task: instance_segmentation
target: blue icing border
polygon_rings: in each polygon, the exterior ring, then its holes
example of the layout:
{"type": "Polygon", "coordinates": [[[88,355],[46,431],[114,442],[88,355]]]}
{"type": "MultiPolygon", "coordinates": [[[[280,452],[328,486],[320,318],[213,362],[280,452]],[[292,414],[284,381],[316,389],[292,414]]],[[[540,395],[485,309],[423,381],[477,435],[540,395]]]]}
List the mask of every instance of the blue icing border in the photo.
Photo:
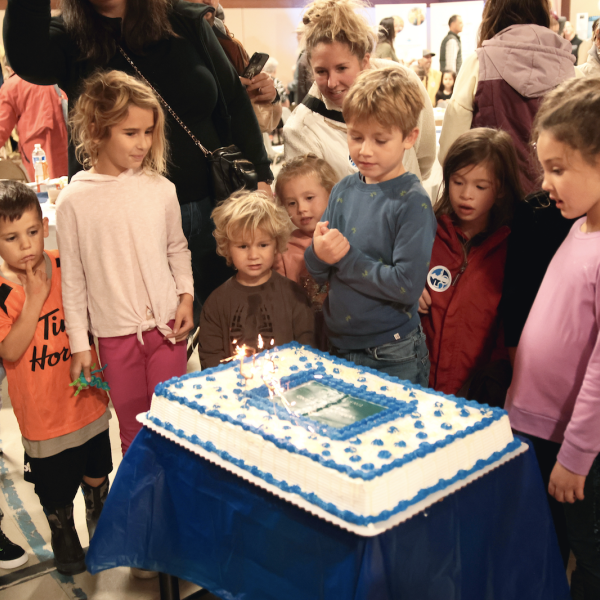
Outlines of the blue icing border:
{"type": "MultiPolygon", "coordinates": [[[[416,450],[368,472],[361,469],[352,469],[349,465],[336,463],[333,459],[296,447],[285,438],[281,439],[272,434],[264,432],[261,427],[249,426],[240,419],[214,409],[208,409],[194,401],[182,397],[167,389],[173,384],[196,378],[215,382],[214,374],[240,365],[238,360],[199,372],[190,373],[180,377],[174,377],[156,386],[155,393],[204,414],[233,424],[258,435],[275,444],[278,448],[305,456],[325,466],[346,474],[352,478],[370,480],[392,470],[444,447],[458,439],[463,438],[489,426],[507,413],[501,409],[497,408],[430,390],[367,367],[358,366],[350,362],[314,349],[292,342],[280,347],[281,350],[288,348],[303,350],[324,358],[334,364],[356,369],[362,373],[369,373],[391,382],[402,384],[406,390],[420,390],[432,396],[440,396],[455,403],[458,408],[470,407],[487,415],[476,423],[464,429],[448,435],[433,444],[423,443],[416,450]]],[[[399,416],[394,410],[386,410],[340,430],[329,428],[336,432],[352,430],[348,438],[363,433],[384,422],[399,416]],[[369,420],[390,413],[390,418],[374,422],[369,420]]],[[[372,393],[382,402],[411,406],[412,402],[408,403],[372,393]]],[[[305,373],[326,375],[318,364],[318,368],[284,378],[301,377],[305,373]]],[[[326,438],[337,439],[323,434],[327,426],[319,423],[319,434],[326,438]]],[[[304,418],[314,429],[315,421],[301,417],[294,417],[295,423],[304,418]]],[[[290,420],[287,411],[282,407],[276,407],[285,413],[286,420],[290,420]]],[[[251,394],[246,393],[247,400],[252,401],[251,394]]],[[[273,404],[268,401],[268,405],[273,413],[273,404]]],[[[364,395],[360,388],[347,384],[358,390],[364,395]]],[[[414,412],[412,407],[408,414],[414,412]]]]}
{"type": "Polygon", "coordinates": [[[210,442],[204,442],[195,435],[188,436],[181,430],[176,430],[172,425],[148,414],[147,417],[158,426],[193,444],[201,447],[205,450],[214,454],[274,486],[285,492],[293,493],[324,510],[346,521],[360,526],[364,526],[386,520],[396,514],[404,511],[433,493],[440,491],[478,471],[497,462],[505,455],[520,447],[521,442],[516,438],[506,446],[503,450],[495,452],[486,460],[479,459],[469,471],[460,470],[450,479],[442,479],[436,484],[428,488],[421,489],[412,499],[401,501],[392,509],[383,511],[378,515],[366,517],[346,510],[340,510],[332,503],[324,501],[314,493],[305,492],[297,485],[290,485],[286,482],[275,479],[272,474],[261,471],[258,467],[249,465],[242,460],[231,456],[228,452],[219,450],[210,442]]]}

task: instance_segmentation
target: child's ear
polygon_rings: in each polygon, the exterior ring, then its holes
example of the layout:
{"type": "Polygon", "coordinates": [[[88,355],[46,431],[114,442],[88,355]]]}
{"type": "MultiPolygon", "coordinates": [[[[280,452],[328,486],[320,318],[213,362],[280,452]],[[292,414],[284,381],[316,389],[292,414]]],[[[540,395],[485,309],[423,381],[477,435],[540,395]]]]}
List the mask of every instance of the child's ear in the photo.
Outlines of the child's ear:
{"type": "Polygon", "coordinates": [[[405,150],[407,150],[413,147],[416,142],[417,139],[420,132],[418,128],[415,128],[404,138],[403,143],[405,150]]]}

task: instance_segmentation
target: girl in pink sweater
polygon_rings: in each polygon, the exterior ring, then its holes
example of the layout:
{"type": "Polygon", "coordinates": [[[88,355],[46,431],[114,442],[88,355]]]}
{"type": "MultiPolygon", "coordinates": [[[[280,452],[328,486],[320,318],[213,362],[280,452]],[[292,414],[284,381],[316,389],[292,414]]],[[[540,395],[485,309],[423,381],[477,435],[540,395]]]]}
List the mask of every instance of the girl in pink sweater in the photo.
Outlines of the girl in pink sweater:
{"type": "Polygon", "coordinates": [[[572,598],[591,600],[600,598],[600,396],[600,123],[596,116],[600,114],[600,79],[569,80],[547,95],[537,115],[533,131],[539,159],[544,171],[543,189],[547,190],[565,219],[579,218],[550,263],[522,334],[516,354],[513,381],[508,393],[506,405],[513,428],[528,435],[532,441],[548,490],[552,512],[564,559],[568,559],[569,547],[577,558],[577,570],[572,574],[572,598]]]}
{"type": "Polygon", "coordinates": [[[95,75],[88,79],[74,109],[71,126],[77,155],[85,170],[76,174],[61,195],[57,212],[57,230],[63,277],[63,302],[72,355],[71,376],[74,381],[82,372],[90,380],[91,355],[89,349],[88,330],[98,337],[101,363],[108,365],[104,374],[110,386],[110,395],[118,417],[123,454],[140,428],[136,415],[149,409],[153,392],[157,383],[186,373],[186,338],[193,325],[193,283],[190,254],[181,226],[181,215],[174,185],[160,175],[165,171],[167,152],[164,133],[164,116],[161,106],[149,87],[123,72],[112,71],[95,75]]]}
{"type": "Polygon", "coordinates": [[[277,178],[275,192],[278,202],[285,207],[295,228],[291,235],[286,252],[277,255],[274,270],[302,286],[308,297],[315,316],[315,338],[318,348],[325,351],[329,350],[327,339],[324,333],[322,307],[328,292],[328,284],[322,285],[317,284],[308,272],[305,264],[304,255],[305,250],[312,242],[314,231],[328,205],[330,192],[338,180],[336,173],[327,162],[311,153],[291,159],[284,164],[277,178]]]}

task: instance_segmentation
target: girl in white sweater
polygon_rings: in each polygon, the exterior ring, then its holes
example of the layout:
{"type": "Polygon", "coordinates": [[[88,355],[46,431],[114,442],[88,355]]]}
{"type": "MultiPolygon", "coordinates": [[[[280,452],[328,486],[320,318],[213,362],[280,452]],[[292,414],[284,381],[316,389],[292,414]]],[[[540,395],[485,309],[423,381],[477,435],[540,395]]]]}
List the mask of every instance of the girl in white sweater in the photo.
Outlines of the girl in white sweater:
{"type": "Polygon", "coordinates": [[[154,388],[158,382],[186,373],[186,338],[193,325],[193,282],[190,255],[181,225],[181,215],[174,185],[160,174],[165,172],[167,151],[164,133],[164,113],[150,87],[122,72],[114,71],[95,75],[88,79],[74,109],[71,125],[77,157],[86,169],[76,174],[61,195],[57,212],[57,230],[63,277],[63,301],[72,356],[71,376],[74,381],[82,373],[90,380],[91,357],[87,331],[98,337],[101,362],[107,365],[105,376],[119,421],[123,454],[127,450],[140,427],[135,415],[149,409],[154,388]]]}

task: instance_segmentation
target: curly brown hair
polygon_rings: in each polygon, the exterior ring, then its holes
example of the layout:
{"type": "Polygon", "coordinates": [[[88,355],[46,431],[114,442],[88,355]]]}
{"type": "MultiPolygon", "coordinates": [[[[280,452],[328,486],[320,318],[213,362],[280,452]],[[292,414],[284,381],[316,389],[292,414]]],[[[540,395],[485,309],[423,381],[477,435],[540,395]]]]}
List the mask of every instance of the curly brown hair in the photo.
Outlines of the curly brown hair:
{"type": "Polygon", "coordinates": [[[316,0],[307,6],[303,17],[305,46],[309,61],[312,50],[320,43],[330,44],[336,42],[348,45],[352,54],[363,60],[367,54],[372,52],[375,44],[375,37],[374,32],[365,17],[358,12],[369,7],[368,3],[363,0],[316,0]]]}

